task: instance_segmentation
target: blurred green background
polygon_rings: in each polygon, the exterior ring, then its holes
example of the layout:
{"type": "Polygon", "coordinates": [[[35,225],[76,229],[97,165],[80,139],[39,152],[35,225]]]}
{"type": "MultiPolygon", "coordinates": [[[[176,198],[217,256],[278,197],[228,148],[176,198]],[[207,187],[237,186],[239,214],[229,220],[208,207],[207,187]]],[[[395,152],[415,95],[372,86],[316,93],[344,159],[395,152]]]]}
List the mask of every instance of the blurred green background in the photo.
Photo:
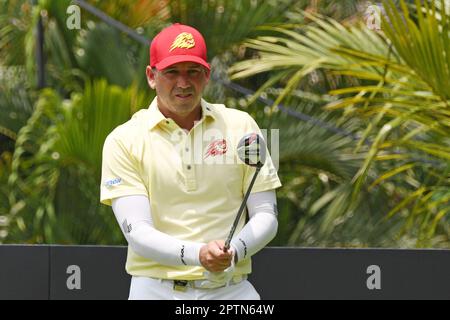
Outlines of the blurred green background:
{"type": "MultiPolygon", "coordinates": [[[[270,245],[346,247],[425,247],[450,248],[450,0],[371,2],[367,1],[217,0],[123,0],[111,1],[89,0],[89,4],[134,30],[138,34],[150,40],[162,28],[174,22],[189,24],[199,29],[205,36],[214,77],[232,81],[256,93],[242,95],[213,80],[205,94],[206,100],[249,112],[263,129],[279,129],[279,175],[284,187],[278,190],[279,232],[270,245]],[[299,120],[298,113],[315,120],[299,120]],[[261,102],[260,97],[274,101],[269,104],[261,102]],[[324,123],[337,130],[328,130],[324,123]]],[[[0,243],[126,244],[111,209],[99,203],[99,192],[102,145],[107,134],[141,108],[147,108],[154,95],[146,83],[145,68],[148,63],[148,46],[133,39],[80,7],[80,28],[70,29],[67,23],[73,16],[74,1],[62,0],[45,1],[0,0],[0,243]],[[45,87],[38,79],[37,44],[39,20],[43,30],[44,75],[45,87]]]]}

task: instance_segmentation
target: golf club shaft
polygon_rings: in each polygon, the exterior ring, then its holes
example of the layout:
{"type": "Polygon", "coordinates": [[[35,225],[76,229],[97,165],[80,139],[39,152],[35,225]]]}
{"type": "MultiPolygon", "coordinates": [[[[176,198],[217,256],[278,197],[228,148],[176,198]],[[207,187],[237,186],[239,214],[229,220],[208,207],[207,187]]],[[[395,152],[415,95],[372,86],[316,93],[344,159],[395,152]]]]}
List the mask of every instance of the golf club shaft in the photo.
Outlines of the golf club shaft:
{"type": "Polygon", "coordinates": [[[252,189],[257,176],[261,168],[257,167],[250,184],[245,195],[233,224],[227,239],[226,240],[224,247],[224,251],[227,252],[230,247],[231,240],[238,224],[243,211],[246,206],[247,201],[250,193],[252,189]]]}

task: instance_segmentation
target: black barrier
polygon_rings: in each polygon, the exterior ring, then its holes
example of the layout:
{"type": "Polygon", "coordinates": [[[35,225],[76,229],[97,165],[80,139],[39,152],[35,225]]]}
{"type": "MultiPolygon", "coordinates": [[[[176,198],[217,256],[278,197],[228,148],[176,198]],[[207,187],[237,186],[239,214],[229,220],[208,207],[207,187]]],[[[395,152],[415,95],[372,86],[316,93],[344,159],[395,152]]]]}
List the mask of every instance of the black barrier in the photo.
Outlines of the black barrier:
{"type": "Polygon", "coordinates": [[[50,268],[49,253],[50,247],[46,246],[0,245],[0,300],[13,299],[33,299],[46,300],[49,296],[49,272],[50,268]]]}
{"type": "Polygon", "coordinates": [[[128,298],[128,294],[131,277],[125,273],[126,247],[85,246],[81,247],[56,246],[52,246],[50,250],[51,271],[50,274],[50,299],[117,299],[124,300],[128,298]]]}
{"type": "MultiPolygon", "coordinates": [[[[310,299],[450,299],[450,250],[355,249],[303,248],[266,248],[253,257],[253,270],[250,279],[263,299],[285,300],[310,299]]],[[[34,246],[0,245],[0,299],[126,299],[128,295],[130,277],[124,270],[126,255],[126,247],[78,246],[34,246]]]]}
{"type": "Polygon", "coordinates": [[[440,299],[450,299],[450,250],[411,250],[389,249],[337,249],[325,248],[321,249],[305,248],[269,248],[254,256],[253,261],[254,268],[250,280],[261,294],[264,299],[440,299]]]}

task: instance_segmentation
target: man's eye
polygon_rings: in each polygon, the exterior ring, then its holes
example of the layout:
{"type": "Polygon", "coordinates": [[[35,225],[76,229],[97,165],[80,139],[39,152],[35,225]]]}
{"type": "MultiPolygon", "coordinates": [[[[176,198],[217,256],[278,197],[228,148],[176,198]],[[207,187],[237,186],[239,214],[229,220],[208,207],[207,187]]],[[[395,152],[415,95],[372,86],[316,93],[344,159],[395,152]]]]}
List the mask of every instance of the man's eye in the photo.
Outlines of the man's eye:
{"type": "Polygon", "coordinates": [[[175,70],[168,70],[164,73],[167,74],[175,74],[178,72],[175,70]]]}
{"type": "Polygon", "coordinates": [[[196,69],[194,70],[189,70],[189,74],[193,75],[197,75],[200,71],[196,69]]]}

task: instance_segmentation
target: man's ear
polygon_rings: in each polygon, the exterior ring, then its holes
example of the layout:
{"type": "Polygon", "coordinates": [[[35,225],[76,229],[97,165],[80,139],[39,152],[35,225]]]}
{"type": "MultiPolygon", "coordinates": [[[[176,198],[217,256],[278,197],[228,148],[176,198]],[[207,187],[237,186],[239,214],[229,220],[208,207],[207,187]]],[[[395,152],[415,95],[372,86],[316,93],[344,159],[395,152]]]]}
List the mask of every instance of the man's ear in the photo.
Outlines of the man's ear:
{"type": "Polygon", "coordinates": [[[146,70],[147,81],[150,88],[155,89],[156,87],[155,74],[151,67],[147,65],[146,70]]]}

